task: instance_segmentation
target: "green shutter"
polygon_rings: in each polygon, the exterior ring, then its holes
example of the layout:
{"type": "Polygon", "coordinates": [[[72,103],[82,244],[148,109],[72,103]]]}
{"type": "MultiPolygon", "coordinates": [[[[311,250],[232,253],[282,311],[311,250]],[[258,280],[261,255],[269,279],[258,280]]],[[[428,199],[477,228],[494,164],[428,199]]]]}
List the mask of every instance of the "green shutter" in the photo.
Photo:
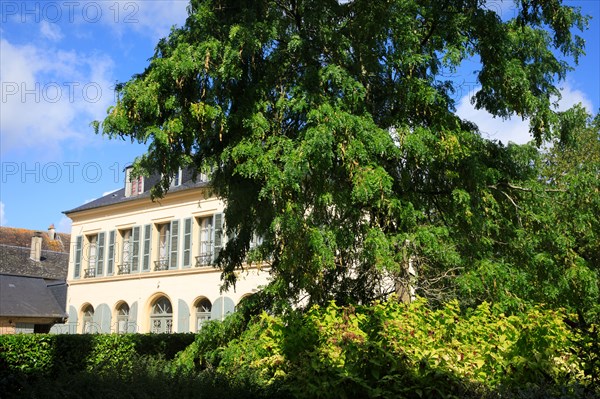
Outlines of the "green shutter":
{"type": "Polygon", "coordinates": [[[213,259],[216,260],[223,245],[223,214],[221,213],[214,214],[213,233],[214,235],[212,240],[214,243],[214,248],[213,259]]]}
{"type": "Polygon", "coordinates": [[[131,259],[131,271],[136,273],[139,269],[140,245],[140,225],[132,228],[132,236],[131,255],[130,253],[131,259]]]}
{"type": "Polygon", "coordinates": [[[75,253],[74,262],[74,278],[78,278],[80,277],[81,269],[82,247],[82,236],[77,236],[76,241],[75,253]]]}
{"type": "Polygon", "coordinates": [[[147,224],[144,228],[143,256],[142,269],[144,271],[150,271],[150,265],[151,243],[151,236],[152,226],[147,224]]]}
{"type": "Polygon", "coordinates": [[[114,264],[115,244],[115,232],[114,230],[109,232],[108,248],[107,267],[107,275],[112,275],[113,273],[114,264]]]}
{"type": "Polygon", "coordinates": [[[183,267],[187,268],[191,266],[191,254],[192,232],[192,220],[193,219],[189,218],[184,220],[184,225],[183,248],[183,267]]]}
{"type": "Polygon", "coordinates": [[[169,269],[176,269],[178,266],[178,247],[179,225],[179,220],[175,220],[171,222],[170,228],[169,263],[169,269]]]}
{"type": "Polygon", "coordinates": [[[105,240],[105,234],[106,233],[102,232],[98,234],[97,245],[97,253],[96,272],[96,276],[102,276],[104,271],[103,269],[104,267],[104,262],[105,240]]]}

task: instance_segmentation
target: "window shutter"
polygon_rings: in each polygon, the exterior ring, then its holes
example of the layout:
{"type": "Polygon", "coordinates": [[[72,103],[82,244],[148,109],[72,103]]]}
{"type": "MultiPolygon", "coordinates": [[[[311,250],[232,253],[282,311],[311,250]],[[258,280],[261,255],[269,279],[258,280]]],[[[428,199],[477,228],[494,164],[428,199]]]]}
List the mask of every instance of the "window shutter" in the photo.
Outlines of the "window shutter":
{"type": "Polygon", "coordinates": [[[178,247],[179,225],[179,220],[175,220],[171,222],[170,229],[170,243],[169,264],[169,268],[174,269],[178,268],[178,247]]]}
{"type": "Polygon", "coordinates": [[[218,213],[214,215],[213,234],[214,250],[213,259],[216,260],[223,245],[223,213],[218,213]]]}
{"type": "Polygon", "coordinates": [[[147,224],[144,228],[144,235],[143,252],[143,256],[142,271],[150,271],[150,264],[151,242],[151,236],[152,226],[147,224]]]}
{"type": "Polygon", "coordinates": [[[96,275],[97,276],[102,276],[104,271],[104,262],[105,240],[105,234],[106,233],[102,232],[98,234],[97,251],[96,275]]]}
{"type": "Polygon", "coordinates": [[[215,300],[212,306],[211,315],[211,319],[216,320],[222,320],[228,315],[235,311],[235,305],[232,299],[225,296],[221,296],[215,300]]]}
{"type": "Polygon", "coordinates": [[[184,220],[184,225],[183,248],[183,267],[191,267],[191,254],[192,232],[192,220],[193,219],[189,218],[184,220]]]}
{"type": "Polygon", "coordinates": [[[115,242],[115,232],[114,230],[109,232],[108,248],[107,267],[107,275],[112,275],[113,273],[114,264],[115,242]]]}
{"type": "Polygon", "coordinates": [[[132,272],[137,272],[139,269],[140,244],[140,226],[135,226],[132,230],[132,239],[131,252],[132,250],[131,257],[131,267],[132,272]]]}
{"type": "Polygon", "coordinates": [[[75,253],[74,262],[74,278],[79,278],[80,276],[81,267],[82,247],[82,236],[77,236],[76,241],[75,253]]]}

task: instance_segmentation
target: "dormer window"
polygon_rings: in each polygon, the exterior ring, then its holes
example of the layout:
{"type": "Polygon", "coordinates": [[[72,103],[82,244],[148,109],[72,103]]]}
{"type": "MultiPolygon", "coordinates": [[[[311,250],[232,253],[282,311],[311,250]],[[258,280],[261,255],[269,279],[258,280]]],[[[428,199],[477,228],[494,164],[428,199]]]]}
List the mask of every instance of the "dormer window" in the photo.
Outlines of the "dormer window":
{"type": "Polygon", "coordinates": [[[129,166],[125,168],[125,197],[135,196],[140,194],[144,192],[144,186],[143,188],[144,181],[143,176],[133,177],[132,174],[133,166],[129,166]]]}
{"type": "Polygon", "coordinates": [[[173,174],[170,185],[171,188],[179,186],[182,184],[182,170],[180,167],[177,172],[173,174]]]}
{"type": "Polygon", "coordinates": [[[131,184],[132,191],[131,195],[134,196],[143,193],[143,176],[138,176],[140,177],[134,178],[132,179],[131,184]]]}

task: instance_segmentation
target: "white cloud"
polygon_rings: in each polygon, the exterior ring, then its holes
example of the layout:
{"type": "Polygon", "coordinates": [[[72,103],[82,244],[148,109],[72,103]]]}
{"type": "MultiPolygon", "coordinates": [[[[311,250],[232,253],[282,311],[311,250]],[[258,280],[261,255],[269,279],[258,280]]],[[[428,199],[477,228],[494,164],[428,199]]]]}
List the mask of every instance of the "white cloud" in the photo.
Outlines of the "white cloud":
{"type": "Polygon", "coordinates": [[[64,37],[60,28],[57,24],[52,24],[45,20],[41,20],[40,25],[40,32],[43,37],[47,39],[55,42],[59,41],[64,37]]]}
{"type": "Polygon", "coordinates": [[[70,233],[71,231],[72,222],[71,219],[66,216],[63,215],[59,222],[57,223],[56,228],[57,232],[70,233]]]}
{"type": "Polygon", "coordinates": [[[560,89],[561,94],[561,98],[558,104],[558,111],[564,111],[579,103],[590,113],[593,111],[593,106],[591,100],[587,98],[585,93],[579,90],[572,88],[569,84],[565,84],[565,86],[560,89]]]}
{"type": "Polygon", "coordinates": [[[135,1],[139,6],[139,24],[134,24],[134,28],[143,32],[150,32],[154,40],[159,39],[168,35],[173,25],[183,26],[187,17],[187,7],[190,1],[184,0],[172,0],[168,1],[135,1]]]}
{"type": "Polygon", "coordinates": [[[102,15],[101,22],[110,26],[112,30],[122,37],[127,35],[127,31],[131,30],[148,37],[155,43],[161,38],[168,35],[172,25],[183,26],[187,17],[187,7],[189,4],[189,0],[170,0],[156,1],[138,0],[134,1],[130,0],[119,0],[112,2],[104,2],[96,3],[102,6],[102,15]]]}
{"type": "MultiPolygon", "coordinates": [[[[523,144],[532,140],[529,131],[529,122],[518,117],[515,117],[505,120],[501,118],[495,117],[483,109],[477,110],[470,101],[470,95],[464,95],[458,102],[456,110],[457,115],[463,119],[473,122],[478,126],[482,136],[492,140],[498,140],[505,144],[511,142],[519,144],[523,144]]],[[[563,111],[580,102],[589,113],[593,108],[591,102],[582,91],[572,89],[569,84],[565,84],[561,90],[561,98],[558,103],[557,111],[563,111]]],[[[479,87],[474,90],[479,90],[479,87]]]]}
{"type": "Polygon", "coordinates": [[[14,45],[4,39],[0,39],[0,70],[2,119],[0,119],[1,145],[2,153],[17,149],[25,150],[34,148],[56,156],[66,144],[76,144],[89,140],[89,121],[101,118],[108,106],[114,102],[114,97],[110,75],[112,71],[113,61],[107,56],[92,54],[86,54],[74,51],[55,51],[31,45],[14,45]]]}
{"type": "Polygon", "coordinates": [[[2,202],[0,202],[0,226],[4,226],[7,224],[7,220],[5,216],[5,204],[2,202]]]}

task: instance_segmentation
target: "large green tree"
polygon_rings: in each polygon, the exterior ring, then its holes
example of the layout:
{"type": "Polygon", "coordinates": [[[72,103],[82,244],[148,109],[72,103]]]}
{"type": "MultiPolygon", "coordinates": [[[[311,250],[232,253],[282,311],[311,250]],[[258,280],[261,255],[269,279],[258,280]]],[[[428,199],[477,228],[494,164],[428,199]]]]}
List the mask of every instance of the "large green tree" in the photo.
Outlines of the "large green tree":
{"type": "Polygon", "coordinates": [[[453,97],[458,83],[445,77],[459,69],[465,60],[477,59],[480,65],[474,75],[480,87],[473,97],[474,105],[500,117],[519,116],[530,120],[532,138],[541,143],[573,129],[566,129],[567,119],[553,110],[552,99],[559,95],[557,85],[583,50],[583,42],[571,30],[584,28],[588,20],[558,0],[518,0],[514,18],[504,19],[484,0],[424,0],[352,1],[340,3],[333,0],[191,0],[186,24],[159,42],[146,70],[117,87],[118,101],[97,129],[112,137],[122,137],[150,144],[148,153],[136,160],[138,173],[162,173],[165,177],[153,194],[160,196],[168,189],[168,177],[180,167],[213,168],[212,187],[226,202],[226,224],[231,239],[219,259],[226,287],[235,283],[236,270],[248,259],[268,261],[273,280],[266,291],[287,303],[364,302],[413,286],[417,293],[441,300],[456,293],[456,278],[507,259],[504,241],[514,235],[519,184],[540,177],[535,147],[506,146],[483,139],[474,125],[457,117],[453,97]],[[249,242],[255,234],[265,238],[259,250],[249,252],[249,242]]]}
{"type": "Polygon", "coordinates": [[[600,115],[592,120],[580,106],[559,114],[562,121],[563,139],[558,137],[546,143],[544,150],[538,151],[532,146],[508,146],[524,155],[521,159],[529,164],[534,174],[523,181],[501,181],[489,187],[505,197],[503,217],[490,218],[496,230],[490,238],[500,240],[497,251],[462,274],[458,280],[464,290],[462,299],[468,302],[469,298],[478,301],[482,299],[518,303],[518,298],[589,310],[600,303],[600,115]]]}

